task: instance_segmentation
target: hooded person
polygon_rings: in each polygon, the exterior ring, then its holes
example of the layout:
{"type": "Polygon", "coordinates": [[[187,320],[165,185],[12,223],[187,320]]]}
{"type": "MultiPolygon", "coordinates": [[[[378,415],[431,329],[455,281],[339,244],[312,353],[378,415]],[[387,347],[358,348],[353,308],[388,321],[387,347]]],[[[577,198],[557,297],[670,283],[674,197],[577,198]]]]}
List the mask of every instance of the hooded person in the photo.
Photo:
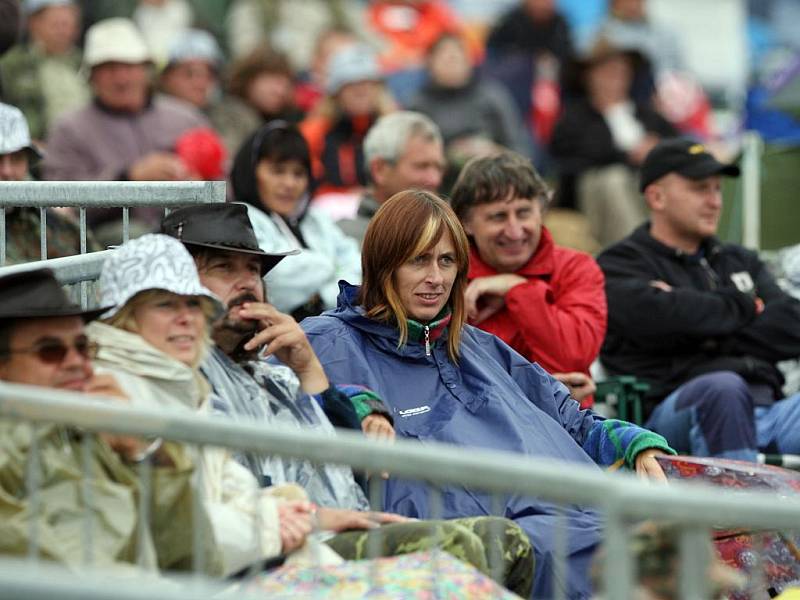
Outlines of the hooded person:
{"type": "MultiPolygon", "coordinates": [[[[114,374],[134,405],[159,410],[208,414],[211,409],[210,387],[198,369],[210,347],[209,328],[223,308],[216,296],[200,283],[194,261],[183,245],[176,239],[161,234],[149,234],[123,244],[104,264],[99,283],[102,303],[114,305],[103,316],[103,321],[92,324],[88,332],[101,346],[96,363],[102,371],[114,374]]],[[[200,474],[193,482],[203,499],[207,546],[216,552],[208,571],[216,575],[231,575],[252,564],[303,548],[311,528],[312,507],[301,487],[290,485],[262,489],[250,472],[236,461],[230,451],[217,448],[204,448],[196,454],[200,474]]],[[[324,553],[330,561],[339,562],[340,558],[331,551],[324,553]]],[[[302,552],[294,559],[302,560],[302,552]]]]}

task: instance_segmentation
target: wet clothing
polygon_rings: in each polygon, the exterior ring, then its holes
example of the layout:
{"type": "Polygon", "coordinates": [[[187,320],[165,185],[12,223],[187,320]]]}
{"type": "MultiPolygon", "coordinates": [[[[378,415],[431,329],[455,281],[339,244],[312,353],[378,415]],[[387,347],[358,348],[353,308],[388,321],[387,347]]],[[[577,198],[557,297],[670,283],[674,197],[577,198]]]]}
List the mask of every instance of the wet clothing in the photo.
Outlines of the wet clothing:
{"type": "MultiPolygon", "coordinates": [[[[470,326],[463,328],[459,364],[454,364],[447,355],[447,330],[437,339],[429,335],[429,356],[424,341],[411,341],[398,348],[398,329],[365,317],[362,308],[355,305],[358,288],[343,284],[337,309],[301,323],[328,376],[338,381],[356,381],[376,391],[394,412],[396,433],[401,437],[521,453],[530,456],[565,460],[586,466],[609,465],[622,459],[631,467],[639,451],[652,446],[670,451],[662,437],[622,421],[607,421],[589,411],[581,411],[564,386],[494,336],[470,326]]],[[[536,556],[535,597],[551,597],[554,584],[552,562],[554,532],[552,518],[560,509],[531,497],[507,496],[502,510],[529,534],[536,556]]],[[[600,519],[595,511],[579,507],[568,507],[563,511],[567,518],[569,573],[567,585],[571,598],[589,598],[588,564],[599,541],[600,519]]],[[[383,509],[425,519],[430,514],[427,488],[421,483],[391,479],[386,484],[383,509]]],[[[444,518],[493,514],[495,504],[487,494],[450,486],[443,491],[444,518]]]]}
{"type": "MultiPolygon", "coordinates": [[[[548,229],[542,226],[539,245],[527,264],[513,274],[527,278],[527,282],[513,287],[505,295],[505,307],[476,326],[496,335],[529,360],[537,363],[550,373],[578,371],[589,374],[589,367],[598,355],[605,335],[607,312],[603,274],[592,256],[570,249],[556,246],[548,229]]],[[[483,261],[473,244],[470,253],[469,279],[498,275],[497,271],[483,261]]]]}
{"type": "MultiPolygon", "coordinates": [[[[17,207],[6,211],[6,264],[12,264],[41,260],[40,233],[41,229],[40,212],[38,208],[28,207],[17,207]]],[[[71,217],[47,208],[46,213],[47,243],[47,258],[56,258],[80,254],[80,230],[77,222],[71,217]]],[[[97,251],[102,249],[87,230],[87,252],[97,251]]]]}
{"type": "MultiPolygon", "coordinates": [[[[533,558],[530,543],[522,530],[507,519],[485,518],[383,525],[379,533],[370,531],[349,531],[336,534],[325,542],[344,558],[356,560],[366,559],[372,549],[370,539],[373,535],[382,537],[379,556],[392,556],[438,547],[471,564],[487,574],[499,570],[503,575],[502,581],[516,593],[527,596],[532,586],[533,558]]],[[[335,431],[315,399],[301,392],[297,378],[288,368],[259,361],[238,365],[218,349],[214,349],[202,368],[214,391],[214,407],[218,413],[229,418],[311,431],[323,436],[335,436],[335,431]]],[[[306,461],[249,454],[238,458],[264,484],[298,483],[314,502],[323,506],[356,510],[369,510],[369,505],[350,468],[336,465],[314,465],[306,461]]],[[[353,386],[346,387],[355,396],[361,392],[353,386]]]]}
{"type": "MultiPolygon", "coordinates": [[[[297,378],[287,367],[272,365],[259,361],[239,365],[226,356],[219,348],[214,348],[201,368],[214,393],[213,407],[218,414],[240,421],[255,421],[272,425],[315,432],[321,436],[333,436],[336,432],[319,404],[312,396],[301,392],[297,378]]],[[[312,501],[322,506],[345,508],[355,510],[367,510],[369,505],[363,492],[357,484],[349,467],[333,465],[315,465],[305,461],[249,453],[238,458],[264,486],[293,482],[304,488],[312,501]]]]}

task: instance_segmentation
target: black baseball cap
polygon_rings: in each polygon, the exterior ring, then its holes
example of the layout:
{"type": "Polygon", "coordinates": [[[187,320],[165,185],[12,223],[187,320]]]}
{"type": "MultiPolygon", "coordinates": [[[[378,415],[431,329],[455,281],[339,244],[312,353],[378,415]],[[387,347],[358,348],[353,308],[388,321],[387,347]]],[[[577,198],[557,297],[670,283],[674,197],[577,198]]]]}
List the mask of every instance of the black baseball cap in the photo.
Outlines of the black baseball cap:
{"type": "Polygon", "coordinates": [[[644,191],[647,186],[664,176],[673,172],[690,179],[701,179],[715,175],[722,175],[736,177],[740,175],[740,170],[738,166],[719,162],[710,154],[704,145],[690,138],[681,137],[668,139],[661,141],[647,154],[640,170],[640,191],[644,191]]]}

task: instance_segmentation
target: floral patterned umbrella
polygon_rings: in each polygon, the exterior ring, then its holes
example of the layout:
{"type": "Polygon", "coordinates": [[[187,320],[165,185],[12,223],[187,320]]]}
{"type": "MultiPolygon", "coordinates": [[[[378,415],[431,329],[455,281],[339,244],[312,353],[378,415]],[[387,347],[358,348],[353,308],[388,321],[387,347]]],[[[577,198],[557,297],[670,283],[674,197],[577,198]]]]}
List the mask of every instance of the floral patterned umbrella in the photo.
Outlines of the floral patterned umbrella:
{"type": "Polygon", "coordinates": [[[430,551],[372,560],[350,561],[337,565],[308,568],[285,566],[269,573],[259,575],[245,586],[245,591],[260,595],[271,600],[294,600],[298,598],[349,600],[491,600],[519,600],[518,596],[510,592],[473,567],[458,560],[446,552],[430,551]]]}
{"type": "MultiPolygon", "coordinates": [[[[739,530],[717,530],[714,534],[714,540],[717,551],[724,562],[748,574],[760,563],[763,570],[763,575],[768,589],[760,596],[739,594],[731,597],[740,600],[760,600],[773,597],[788,587],[800,584],[800,539],[797,532],[774,531],[758,532],[739,530]]],[[[758,490],[771,490],[776,492],[776,499],[800,493],[800,473],[782,468],[740,461],[712,458],[700,458],[684,456],[659,456],[658,459],[668,478],[675,479],[701,480],[713,485],[731,488],[758,490]]]]}

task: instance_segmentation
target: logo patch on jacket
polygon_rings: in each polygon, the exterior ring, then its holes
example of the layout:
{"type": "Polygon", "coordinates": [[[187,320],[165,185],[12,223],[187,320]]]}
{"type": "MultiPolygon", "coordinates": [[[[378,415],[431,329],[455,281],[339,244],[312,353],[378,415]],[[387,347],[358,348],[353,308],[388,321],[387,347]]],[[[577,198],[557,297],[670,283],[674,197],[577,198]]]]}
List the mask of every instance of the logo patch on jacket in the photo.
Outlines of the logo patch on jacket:
{"type": "Polygon", "coordinates": [[[755,291],[754,283],[749,272],[745,271],[730,274],[730,278],[738,290],[743,293],[750,293],[755,291]]]}
{"type": "Polygon", "coordinates": [[[427,404],[422,406],[399,411],[399,415],[404,418],[416,416],[429,412],[432,409],[427,404]]]}

